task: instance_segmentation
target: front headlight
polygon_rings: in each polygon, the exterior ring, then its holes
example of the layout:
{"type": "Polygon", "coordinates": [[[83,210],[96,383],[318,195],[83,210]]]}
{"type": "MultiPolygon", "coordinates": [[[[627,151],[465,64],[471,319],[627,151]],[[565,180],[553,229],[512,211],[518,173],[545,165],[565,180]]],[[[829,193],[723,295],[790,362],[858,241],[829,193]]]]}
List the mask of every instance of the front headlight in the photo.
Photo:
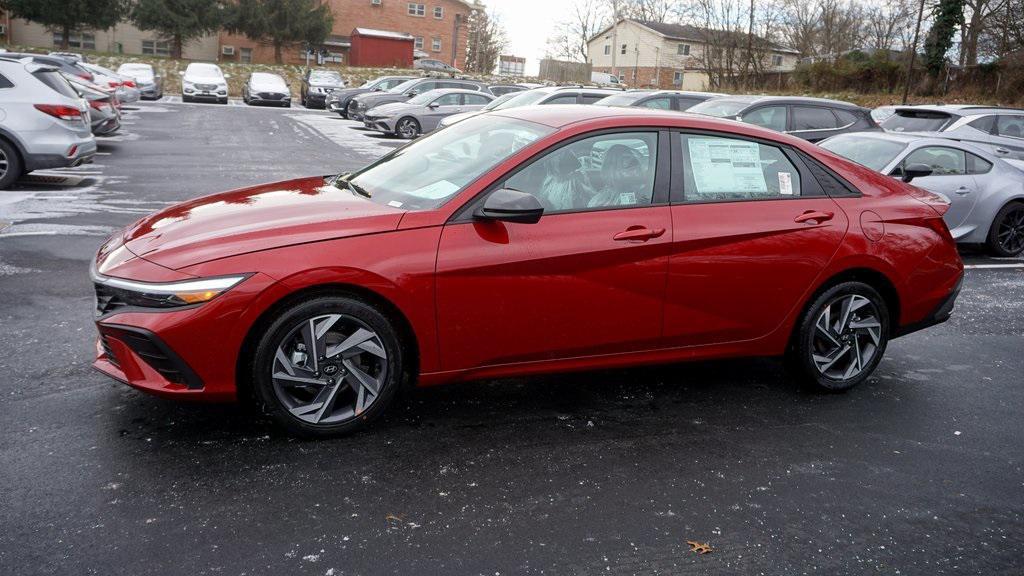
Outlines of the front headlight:
{"type": "Polygon", "coordinates": [[[248,277],[248,275],[238,275],[206,278],[166,283],[150,283],[103,276],[93,272],[92,279],[97,285],[97,290],[103,289],[129,306],[160,308],[170,308],[205,303],[233,287],[248,277]]]}

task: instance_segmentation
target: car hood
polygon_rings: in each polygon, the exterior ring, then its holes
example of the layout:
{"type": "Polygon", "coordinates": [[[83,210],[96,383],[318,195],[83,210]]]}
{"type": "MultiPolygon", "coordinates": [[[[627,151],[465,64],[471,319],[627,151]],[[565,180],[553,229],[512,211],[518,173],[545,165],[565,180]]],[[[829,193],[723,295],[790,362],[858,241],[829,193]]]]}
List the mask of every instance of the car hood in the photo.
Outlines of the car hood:
{"type": "Polygon", "coordinates": [[[250,89],[253,91],[262,92],[285,93],[289,92],[288,88],[285,84],[268,82],[269,83],[257,83],[255,82],[250,84],[250,89]]]}
{"type": "Polygon", "coordinates": [[[407,113],[411,113],[422,110],[422,106],[413,105],[403,102],[393,102],[375,106],[369,113],[372,116],[386,116],[407,113]]]}
{"type": "Polygon", "coordinates": [[[398,102],[402,102],[410,98],[404,94],[382,93],[373,93],[371,94],[365,94],[357,96],[355,99],[369,108],[386,103],[398,102]]]}
{"type": "Polygon", "coordinates": [[[203,197],[172,206],[142,219],[125,230],[122,241],[131,253],[164,267],[178,269],[216,259],[285,246],[387,231],[396,229],[405,211],[380,204],[327,184],[324,177],[311,177],[260,185],[203,197]]]}
{"type": "Polygon", "coordinates": [[[215,84],[226,84],[226,79],[219,77],[211,76],[183,75],[183,81],[192,83],[215,84]]]}

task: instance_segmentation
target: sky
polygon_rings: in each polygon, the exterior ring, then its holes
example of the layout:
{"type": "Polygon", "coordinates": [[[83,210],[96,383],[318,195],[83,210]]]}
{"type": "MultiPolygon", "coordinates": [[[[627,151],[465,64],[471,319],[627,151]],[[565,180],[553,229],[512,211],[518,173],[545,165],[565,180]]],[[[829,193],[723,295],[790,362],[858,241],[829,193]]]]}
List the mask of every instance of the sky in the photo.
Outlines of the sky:
{"type": "Polygon", "coordinates": [[[539,60],[544,57],[548,38],[552,36],[557,22],[566,19],[571,3],[567,0],[485,0],[485,4],[492,16],[500,20],[506,32],[508,43],[504,53],[527,58],[525,73],[529,75],[536,75],[539,70],[539,60]]]}

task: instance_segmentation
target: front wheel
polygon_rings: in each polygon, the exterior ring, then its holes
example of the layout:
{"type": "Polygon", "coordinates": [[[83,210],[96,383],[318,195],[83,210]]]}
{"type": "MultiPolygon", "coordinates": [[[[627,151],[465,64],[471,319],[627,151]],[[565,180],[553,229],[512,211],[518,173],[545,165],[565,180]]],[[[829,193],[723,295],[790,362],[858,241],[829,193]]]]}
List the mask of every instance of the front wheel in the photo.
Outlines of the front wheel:
{"type": "Polygon", "coordinates": [[[396,124],[395,132],[400,138],[407,139],[412,139],[418,136],[420,132],[420,125],[414,118],[403,118],[396,124]]]}
{"type": "Polygon", "coordinates": [[[1024,202],[1013,202],[1003,207],[997,214],[993,220],[990,230],[987,244],[990,251],[995,255],[1005,257],[1012,257],[1024,252],[1024,202]]]}
{"type": "Polygon", "coordinates": [[[392,401],[405,378],[406,371],[404,350],[391,320],[374,307],[356,299],[338,296],[320,296],[302,302],[286,310],[270,325],[258,344],[253,364],[256,400],[266,414],[293,434],[311,437],[339,436],[359,429],[380,415],[392,401]]]}
{"type": "Polygon", "coordinates": [[[847,390],[866,380],[878,365],[887,345],[889,330],[889,317],[885,300],[873,287],[858,281],[849,281],[835,285],[821,293],[811,304],[801,319],[790,350],[789,364],[804,383],[819,391],[837,392],[847,390]]]}
{"type": "Polygon", "coordinates": [[[12,185],[22,174],[23,169],[20,157],[16,148],[6,140],[0,139],[0,189],[6,189],[12,185]]]}

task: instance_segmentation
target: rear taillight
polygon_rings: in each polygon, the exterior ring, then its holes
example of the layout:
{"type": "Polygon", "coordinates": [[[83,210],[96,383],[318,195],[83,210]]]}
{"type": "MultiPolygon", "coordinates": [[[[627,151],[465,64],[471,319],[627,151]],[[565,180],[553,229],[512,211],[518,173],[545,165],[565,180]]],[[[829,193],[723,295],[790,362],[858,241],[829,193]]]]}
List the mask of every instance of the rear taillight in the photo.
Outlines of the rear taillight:
{"type": "Polygon", "coordinates": [[[78,72],[76,75],[81,78],[87,81],[91,82],[93,81],[93,77],[90,73],[84,72],[78,72]]]}
{"type": "Polygon", "coordinates": [[[121,83],[116,81],[108,81],[108,84],[110,88],[114,88],[115,89],[121,85],[121,83]]]}
{"type": "Polygon", "coordinates": [[[130,80],[123,80],[122,85],[130,88],[134,88],[136,87],[136,83],[134,81],[130,80]]]}
{"type": "Polygon", "coordinates": [[[33,106],[38,110],[59,119],[69,121],[81,120],[82,114],[79,109],[71,106],[61,105],[37,104],[33,106]]]}
{"type": "Polygon", "coordinates": [[[98,100],[89,101],[89,106],[97,110],[103,110],[110,107],[110,103],[98,100]]]}

